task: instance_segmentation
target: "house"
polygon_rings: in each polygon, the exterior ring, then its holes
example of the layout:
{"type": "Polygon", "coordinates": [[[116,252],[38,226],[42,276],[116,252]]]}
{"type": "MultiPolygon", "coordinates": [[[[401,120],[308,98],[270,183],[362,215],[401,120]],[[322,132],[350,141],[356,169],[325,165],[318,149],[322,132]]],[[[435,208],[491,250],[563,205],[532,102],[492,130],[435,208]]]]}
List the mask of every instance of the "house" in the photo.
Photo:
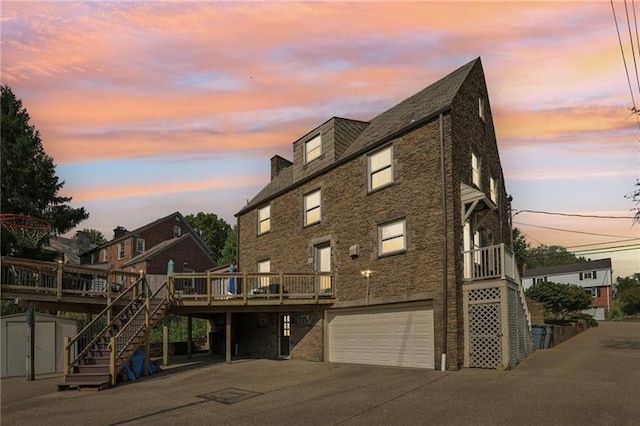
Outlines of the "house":
{"type": "Polygon", "coordinates": [[[527,327],[526,305],[511,252],[510,200],[506,192],[482,65],[479,57],[367,122],[333,117],[293,142],[293,161],[275,155],[271,160],[271,181],[237,213],[239,241],[238,270],[274,274],[264,282],[277,286],[277,274],[287,271],[332,273],[318,278],[318,289],[335,299],[333,305],[286,307],[287,311],[234,314],[234,338],[241,354],[246,355],[427,368],[456,369],[463,367],[507,368],[516,364],[532,350],[527,327]]]}
{"type": "Polygon", "coordinates": [[[610,310],[611,302],[613,298],[612,287],[612,266],[610,257],[605,259],[581,262],[570,264],[528,269],[523,272],[523,285],[526,290],[535,283],[548,281],[556,283],[577,285],[583,288],[592,298],[591,307],[583,312],[594,316],[595,320],[604,320],[610,310]]]}
{"type": "Polygon", "coordinates": [[[173,260],[175,272],[185,272],[204,271],[215,266],[211,251],[179,212],[176,212],[131,231],[121,226],[115,227],[113,240],[80,254],[81,263],[85,265],[99,265],[107,269],[118,269],[166,277],[168,262],[173,260]]]}

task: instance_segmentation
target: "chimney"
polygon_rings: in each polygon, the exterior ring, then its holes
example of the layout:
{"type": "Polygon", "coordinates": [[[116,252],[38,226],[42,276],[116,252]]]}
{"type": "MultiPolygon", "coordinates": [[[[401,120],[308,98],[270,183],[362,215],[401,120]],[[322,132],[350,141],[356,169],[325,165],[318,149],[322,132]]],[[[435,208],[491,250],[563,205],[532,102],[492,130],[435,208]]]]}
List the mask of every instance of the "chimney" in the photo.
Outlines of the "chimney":
{"type": "Polygon", "coordinates": [[[271,181],[279,174],[281,170],[291,166],[293,163],[278,155],[276,155],[271,158],[271,181]]]}
{"type": "Polygon", "coordinates": [[[114,239],[116,239],[128,233],[128,230],[120,225],[113,230],[114,234],[114,239]]]}

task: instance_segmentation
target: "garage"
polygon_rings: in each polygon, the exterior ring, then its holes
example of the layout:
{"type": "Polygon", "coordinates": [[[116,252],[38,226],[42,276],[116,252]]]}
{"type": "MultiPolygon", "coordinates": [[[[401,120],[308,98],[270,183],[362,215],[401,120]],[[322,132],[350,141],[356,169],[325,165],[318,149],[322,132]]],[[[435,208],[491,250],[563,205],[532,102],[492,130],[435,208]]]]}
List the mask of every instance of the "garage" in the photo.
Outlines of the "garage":
{"type": "Polygon", "coordinates": [[[434,333],[432,305],[395,304],[373,307],[327,311],[327,353],[329,361],[347,363],[424,368],[434,368],[434,333]]]}

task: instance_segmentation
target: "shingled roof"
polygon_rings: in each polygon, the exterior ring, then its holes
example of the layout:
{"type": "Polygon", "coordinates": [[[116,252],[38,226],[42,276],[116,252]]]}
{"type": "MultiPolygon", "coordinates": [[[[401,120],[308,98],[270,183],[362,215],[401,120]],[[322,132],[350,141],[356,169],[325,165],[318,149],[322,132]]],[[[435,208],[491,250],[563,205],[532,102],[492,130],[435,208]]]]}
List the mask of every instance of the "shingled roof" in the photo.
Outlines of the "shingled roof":
{"type": "Polygon", "coordinates": [[[610,258],[600,260],[588,261],[562,265],[558,265],[546,267],[527,269],[523,274],[523,278],[558,275],[573,273],[583,271],[588,271],[608,269],[612,267],[610,258]]]}
{"type": "Polygon", "coordinates": [[[293,183],[293,166],[284,169],[240,211],[235,215],[237,216],[269,200],[277,195],[305,182],[363,153],[392,138],[397,137],[421,122],[449,109],[459,89],[473,67],[477,64],[481,64],[480,58],[476,58],[412,96],[408,98],[372,119],[355,140],[350,144],[336,161],[306,178],[293,183]]]}

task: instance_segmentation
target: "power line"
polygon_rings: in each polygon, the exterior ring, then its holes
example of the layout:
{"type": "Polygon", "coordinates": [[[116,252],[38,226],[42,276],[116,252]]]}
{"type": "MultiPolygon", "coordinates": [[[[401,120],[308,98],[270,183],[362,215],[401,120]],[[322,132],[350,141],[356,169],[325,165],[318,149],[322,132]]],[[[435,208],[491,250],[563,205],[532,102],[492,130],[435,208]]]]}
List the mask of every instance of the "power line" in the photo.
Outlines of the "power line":
{"type": "Polygon", "coordinates": [[[583,256],[587,255],[588,256],[590,255],[603,254],[628,251],[639,250],[640,250],[640,246],[636,246],[638,247],[633,247],[614,249],[605,250],[592,252],[584,253],[580,252],[576,252],[576,256],[583,256]]]}
{"type": "MultiPolygon", "coordinates": [[[[535,225],[518,222],[512,222],[515,224],[533,227],[538,228],[558,231],[565,232],[583,234],[588,235],[603,236],[617,238],[628,238],[628,236],[605,234],[595,233],[580,231],[564,229],[559,228],[547,227],[539,225],[535,225]]],[[[640,238],[635,238],[631,238],[640,240],[640,238]]]]}
{"type": "Polygon", "coordinates": [[[611,5],[618,38],[623,60],[624,66],[632,101],[633,107],[633,113],[636,118],[639,131],[640,129],[640,120],[638,117],[638,111],[636,107],[635,100],[631,84],[628,70],[624,53],[623,46],[621,39],[614,6],[613,4],[613,0],[610,0],[611,5]]]}
{"type": "Polygon", "coordinates": [[[630,238],[628,239],[627,239],[611,241],[597,243],[581,244],[583,245],[570,246],[564,247],[567,249],[583,247],[591,246],[595,245],[610,244],[623,242],[627,242],[637,240],[634,238],[630,238]]]}
{"type": "Polygon", "coordinates": [[[550,215],[564,216],[575,217],[591,218],[612,219],[635,219],[631,216],[616,216],[594,215],[576,214],[572,213],[554,212],[543,211],[535,210],[524,209],[515,211],[514,216],[520,213],[530,213],[550,215]]]}
{"type": "MultiPolygon", "coordinates": [[[[635,70],[636,79],[638,86],[639,94],[640,92],[640,79],[638,75],[638,71],[635,53],[633,39],[631,29],[630,21],[628,12],[627,1],[625,0],[624,3],[629,35],[632,54],[633,61],[635,70]]],[[[637,115],[637,113],[639,111],[635,111],[637,115]]],[[[634,18],[635,20],[635,15],[634,18]]]]}

